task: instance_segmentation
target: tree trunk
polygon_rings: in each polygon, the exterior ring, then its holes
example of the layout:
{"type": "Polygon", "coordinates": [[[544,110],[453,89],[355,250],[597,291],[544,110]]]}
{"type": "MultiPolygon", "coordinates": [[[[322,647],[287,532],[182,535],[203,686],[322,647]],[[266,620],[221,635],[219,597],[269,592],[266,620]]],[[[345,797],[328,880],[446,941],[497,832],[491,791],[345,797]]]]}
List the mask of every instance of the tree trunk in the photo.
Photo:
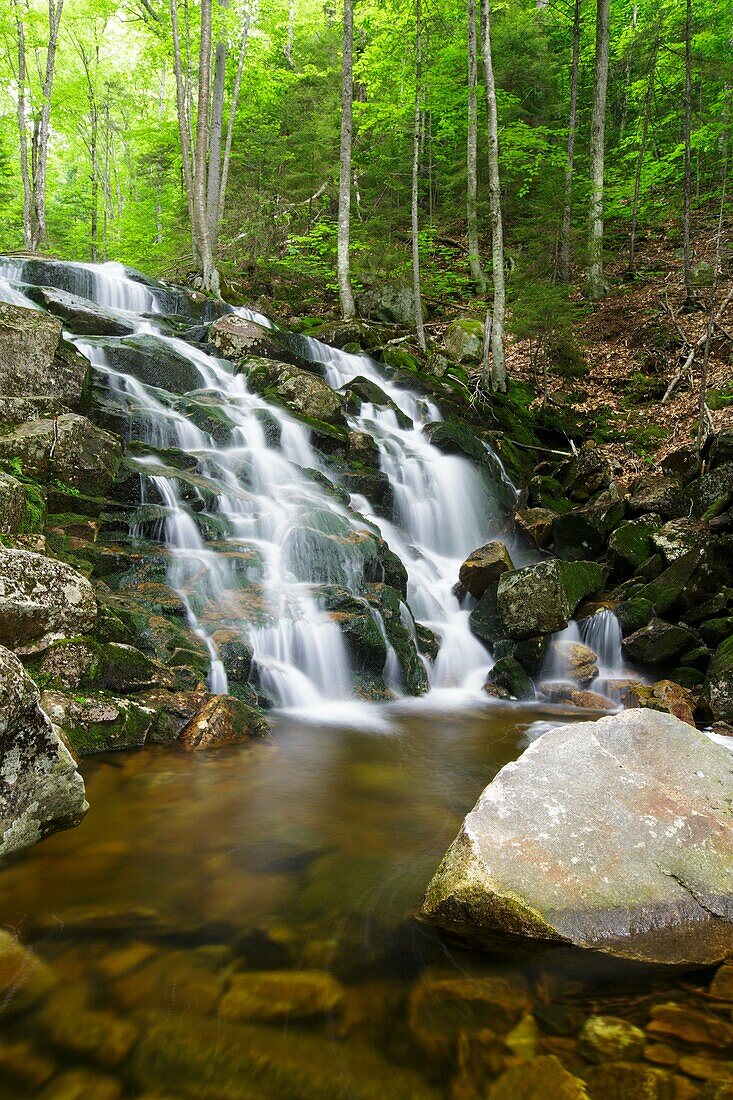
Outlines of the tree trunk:
{"type": "Polygon", "coordinates": [[[294,70],[293,53],[295,30],[295,0],[289,0],[288,13],[288,19],[286,43],[284,49],[284,56],[290,68],[294,70]]]}
{"type": "Polygon", "coordinates": [[[604,192],[605,121],[609,59],[609,0],[597,0],[595,59],[595,74],[591,126],[590,163],[591,187],[589,219],[589,238],[588,287],[590,298],[597,299],[602,297],[606,290],[603,272],[604,192]]]}
{"type": "Polygon", "coordinates": [[[567,159],[566,163],[563,213],[561,235],[560,275],[563,282],[568,283],[570,279],[570,268],[572,217],[572,203],[574,164],[574,153],[577,122],[577,104],[578,92],[581,0],[574,0],[573,35],[570,81],[570,99],[568,121],[567,159]]]}
{"type": "Polygon", "coordinates": [[[635,258],[641,178],[646,148],[651,110],[654,92],[657,59],[659,46],[659,37],[654,41],[650,63],[650,68],[645,98],[641,140],[637,159],[632,206],[632,216],[629,258],[629,272],[633,274],[635,269],[635,258]]]}
{"type": "Polygon", "coordinates": [[[177,114],[184,186],[186,195],[193,250],[194,264],[198,261],[193,209],[193,173],[191,153],[189,141],[188,116],[186,101],[186,86],[182,62],[177,0],[170,0],[173,47],[174,55],[174,68],[176,84],[177,114]]]}
{"type": "Polygon", "coordinates": [[[420,348],[424,350],[426,346],[422,309],[420,270],[419,227],[419,179],[421,128],[422,70],[422,21],[421,0],[416,0],[416,55],[414,121],[412,170],[411,209],[412,266],[414,315],[416,332],[420,348]]]}
{"type": "Polygon", "coordinates": [[[29,251],[32,247],[32,231],[31,227],[32,209],[32,184],[28,156],[27,111],[26,106],[27,82],[27,71],[25,29],[19,0],[13,0],[17,38],[18,74],[17,73],[18,87],[17,120],[18,124],[21,172],[23,188],[23,240],[25,250],[29,251]]]}
{"type": "Polygon", "coordinates": [[[477,58],[476,7],[475,0],[468,0],[467,9],[468,111],[467,165],[467,194],[466,198],[469,262],[471,277],[479,294],[485,293],[487,285],[481,262],[478,227],[477,204],[477,137],[478,121],[477,98],[477,58]]]}
{"type": "Polygon", "coordinates": [[[224,153],[222,161],[221,177],[219,191],[218,225],[222,223],[224,212],[234,128],[244,65],[247,49],[250,20],[250,9],[247,5],[243,17],[242,30],[239,49],[239,56],[231,98],[224,153]]]}
{"type": "Polygon", "coordinates": [[[196,239],[203,291],[219,295],[219,275],[215,265],[207,215],[207,156],[209,148],[210,124],[209,110],[211,86],[212,20],[212,0],[201,0],[200,9],[201,18],[195,150],[193,172],[193,204],[194,232],[196,239]]]}
{"type": "Polygon", "coordinates": [[[505,301],[505,285],[503,228],[499,166],[498,117],[491,47],[490,26],[490,0],[481,0],[482,53],[485,72],[485,84],[488,126],[488,166],[489,192],[492,239],[493,308],[491,316],[487,314],[486,333],[486,342],[491,354],[491,364],[485,363],[484,378],[485,385],[496,391],[504,392],[506,388],[506,373],[504,343],[505,301]]]}
{"type": "Polygon", "coordinates": [[[337,243],[337,272],[341,309],[344,319],[355,317],[355,307],[350,278],[350,223],[353,123],[353,32],[354,0],[344,0],[343,16],[344,22],[342,72],[342,107],[339,170],[338,232],[337,243]]]}
{"type": "Polygon", "coordinates": [[[691,120],[692,98],[691,53],[691,31],[692,15],[691,0],[686,0],[686,11],[684,32],[685,40],[685,76],[683,101],[684,161],[683,202],[683,261],[686,301],[688,306],[693,304],[695,296],[692,280],[691,217],[691,193],[692,189],[691,170],[691,120]]]}
{"type": "Polygon", "coordinates": [[[42,100],[35,141],[35,154],[33,158],[33,198],[31,232],[31,249],[37,252],[46,241],[46,180],[52,91],[55,71],[55,62],[61,16],[63,7],[63,0],[48,0],[48,20],[49,34],[46,55],[45,71],[42,84],[42,100]]]}
{"type": "MultiPolygon", "coordinates": [[[[163,154],[161,150],[158,155],[156,165],[156,201],[155,205],[156,225],[156,243],[161,244],[163,240],[163,222],[162,218],[164,174],[163,154]]],[[[162,126],[165,110],[166,76],[166,65],[164,60],[162,65],[160,91],[157,116],[159,128],[162,126]]]]}
{"type": "MultiPolygon", "coordinates": [[[[226,29],[217,39],[215,50],[211,124],[209,148],[207,198],[207,221],[212,250],[216,249],[219,226],[219,194],[221,182],[221,158],[227,49],[226,29]]],[[[226,10],[229,6],[229,0],[219,0],[219,7],[226,10]]]]}

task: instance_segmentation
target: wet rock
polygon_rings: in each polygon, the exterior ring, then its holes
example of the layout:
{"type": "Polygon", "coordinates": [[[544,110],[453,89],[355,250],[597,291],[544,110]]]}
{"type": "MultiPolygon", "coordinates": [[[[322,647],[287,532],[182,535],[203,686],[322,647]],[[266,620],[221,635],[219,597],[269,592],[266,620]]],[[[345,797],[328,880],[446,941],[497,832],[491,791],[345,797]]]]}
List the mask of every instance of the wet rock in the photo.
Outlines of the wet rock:
{"type": "Polygon", "coordinates": [[[674,1002],[670,1002],[652,1007],[650,1021],[647,1027],[647,1033],[663,1040],[672,1039],[722,1049],[733,1046],[733,1025],[713,1014],[684,1006],[674,1002]]]}
{"type": "Polygon", "coordinates": [[[170,678],[161,666],[134,646],[116,643],[108,643],[99,648],[94,680],[96,684],[113,693],[134,693],[143,691],[153,687],[170,686],[170,678]]]}
{"type": "Polygon", "coordinates": [[[365,466],[379,468],[379,450],[373,437],[366,432],[360,431],[351,431],[348,435],[348,458],[350,462],[358,462],[365,466]]]}
{"type": "Polygon", "coordinates": [[[457,319],[449,325],[444,334],[444,343],[448,356],[457,363],[470,362],[479,362],[483,353],[484,332],[482,323],[472,318],[463,318],[457,319]]]}
{"type": "Polygon", "coordinates": [[[679,1061],[679,1070],[688,1076],[700,1081],[719,1082],[729,1082],[733,1089],[733,1063],[711,1058],[689,1055],[683,1055],[679,1061]]]}
{"type": "Polygon", "coordinates": [[[195,364],[168,344],[151,335],[139,334],[117,340],[95,339],[88,341],[104,349],[107,361],[113,369],[131,375],[145,385],[163,389],[174,394],[184,394],[199,389],[204,382],[195,364]]]}
{"type": "Polygon", "coordinates": [[[130,1022],[119,1018],[108,1012],[91,1011],[69,1002],[63,992],[52,997],[42,1011],[40,1019],[53,1045],[74,1055],[88,1058],[104,1067],[115,1067],[127,1056],[137,1040],[138,1034],[136,1027],[130,1022]]]}
{"type": "Polygon", "coordinates": [[[489,587],[469,615],[469,625],[473,634],[489,646],[493,647],[495,643],[504,637],[505,632],[499,611],[497,590],[493,587],[489,587]]]}
{"type": "Polygon", "coordinates": [[[88,807],[85,800],[84,783],[68,750],[39,706],[40,698],[38,689],[13,654],[0,646],[0,827],[2,831],[0,842],[0,856],[6,856],[30,846],[46,835],[75,826],[81,821],[88,807]]]}
{"type": "Polygon", "coordinates": [[[183,951],[160,951],[149,961],[119,978],[112,986],[112,997],[123,1009],[158,1008],[195,1017],[214,1014],[221,998],[224,985],[224,970],[230,960],[228,949],[212,946],[183,951]]]}
{"type": "Polygon", "coordinates": [[[41,705],[54,724],[59,727],[71,747],[80,755],[122,750],[143,747],[155,718],[155,711],[129,699],[94,693],[87,696],[66,694],[62,692],[47,690],[42,694],[41,705]]]}
{"type": "Polygon", "coordinates": [[[638,683],[630,684],[623,693],[622,698],[624,706],[645,708],[671,714],[690,725],[694,726],[695,699],[691,691],[671,680],[663,680],[650,685],[638,683]]]}
{"type": "Polygon", "coordinates": [[[708,539],[706,546],[687,551],[636,594],[651,601],[657,614],[663,616],[669,612],[680,615],[690,609],[694,609],[729,585],[731,580],[731,562],[733,558],[733,538],[726,535],[708,539]]]}
{"type": "Polygon", "coordinates": [[[489,672],[484,687],[487,694],[493,694],[492,689],[496,687],[503,688],[511,698],[523,701],[532,701],[536,698],[535,687],[532,681],[518,661],[511,657],[504,657],[497,660],[489,672]]]}
{"type": "Polygon", "coordinates": [[[502,573],[513,570],[514,566],[509,553],[505,545],[498,541],[493,541],[472,552],[459,569],[459,580],[473,597],[479,600],[489,586],[496,586],[502,573]]]}
{"type": "Polygon", "coordinates": [[[579,1036],[579,1050],[590,1062],[636,1061],[640,1058],[644,1048],[645,1036],[642,1030],[624,1019],[611,1016],[592,1016],[587,1019],[579,1036]]]}
{"type": "Polygon", "coordinates": [[[715,653],[704,682],[703,693],[715,720],[733,719],[733,638],[729,638],[720,645],[715,653]]]}
{"type": "Polygon", "coordinates": [[[561,678],[568,678],[583,687],[589,686],[598,675],[597,655],[587,646],[577,642],[557,640],[551,643],[550,658],[554,674],[561,678]]]}
{"type": "Polygon", "coordinates": [[[56,1068],[52,1060],[36,1050],[30,1042],[22,1041],[0,1043],[0,1076],[4,1079],[9,1077],[21,1090],[28,1090],[34,1093],[44,1085],[54,1073],[56,1068]]]}
{"type": "Polygon", "coordinates": [[[53,477],[81,493],[94,495],[103,493],[109,488],[119,469],[122,456],[122,446],[118,437],[97,427],[85,417],[72,413],[65,413],[53,420],[41,420],[22,425],[10,433],[0,437],[0,458],[19,458],[26,473],[38,477],[53,477]]]}
{"type": "Polygon", "coordinates": [[[408,325],[412,323],[414,318],[414,304],[412,292],[409,287],[396,284],[384,284],[365,291],[357,297],[357,310],[360,316],[366,318],[386,324],[408,325]]]}
{"type": "Polygon", "coordinates": [[[41,286],[29,286],[25,292],[28,297],[65,323],[65,327],[76,335],[117,336],[131,335],[134,331],[132,324],[113,312],[86,299],[57,288],[41,286]]]}
{"type": "Polygon", "coordinates": [[[548,508],[539,507],[519,508],[514,513],[514,523],[517,531],[524,535],[533,546],[539,549],[549,546],[552,541],[553,533],[553,525],[556,513],[548,508]]]}
{"type": "Polygon", "coordinates": [[[253,390],[278,402],[298,415],[341,427],[345,425],[343,396],[335,391],[324,381],[310,372],[289,364],[259,358],[249,358],[242,364],[249,384],[253,390]]]}
{"type": "Polygon", "coordinates": [[[1,302],[0,307],[0,392],[4,397],[25,399],[32,397],[55,398],[75,406],[80,402],[88,371],[88,363],[79,356],[73,357],[69,363],[55,361],[60,344],[62,329],[61,322],[39,311],[1,302]]]}
{"type": "MultiPolygon", "coordinates": [[[[271,359],[296,365],[303,362],[290,348],[287,335],[276,330],[267,328],[238,314],[228,313],[216,320],[209,329],[209,341],[223,358],[234,360],[253,357],[271,359]]],[[[314,369],[319,370],[318,366],[314,364],[314,369]]]]}
{"type": "Polygon", "coordinates": [[[185,748],[194,751],[198,751],[216,748],[251,740],[269,742],[273,741],[266,721],[260,711],[231,696],[214,696],[203,708],[184,728],[180,736],[180,741],[185,748]]]}
{"type": "Polygon", "coordinates": [[[321,588],[321,598],[332,620],[336,622],[344,635],[351,657],[357,670],[381,675],[387,658],[387,640],[377,620],[377,616],[367,601],[351,595],[348,590],[334,586],[321,588]]]}
{"type": "Polygon", "coordinates": [[[641,475],[631,483],[628,507],[631,516],[635,517],[653,514],[658,516],[664,521],[676,518],[688,514],[690,506],[690,496],[680,486],[675,478],[652,473],[641,475]]]}
{"type": "Polygon", "coordinates": [[[463,977],[448,977],[428,972],[419,981],[410,993],[408,1011],[408,1026],[413,1037],[425,1054],[434,1059],[447,1059],[454,1056],[459,1035],[463,1033],[475,1033],[488,1029],[497,1035],[506,1035],[530,1007],[527,985],[520,976],[485,975],[479,978],[463,977]]]}
{"type": "Polygon", "coordinates": [[[587,500],[601,489],[605,489],[612,483],[613,471],[609,460],[601,449],[590,440],[582,446],[579,451],[570,461],[563,481],[564,487],[571,498],[580,501],[587,500]]]}
{"type": "Polygon", "coordinates": [[[690,550],[704,545],[709,540],[709,531],[708,524],[703,521],[685,518],[668,521],[650,536],[655,550],[662,553],[667,564],[671,564],[690,550]]]}
{"type": "Polygon", "coordinates": [[[722,965],[717,971],[710,986],[710,994],[721,999],[733,1002],[733,959],[722,965]]]}
{"type": "Polygon", "coordinates": [[[624,522],[614,530],[609,539],[609,560],[618,573],[632,572],[641,567],[654,552],[653,534],[662,526],[662,520],[658,515],[650,514],[637,519],[624,522]]]}
{"type": "Polygon", "coordinates": [[[4,929],[0,929],[0,1017],[12,1016],[26,1011],[47,996],[57,982],[57,978],[47,965],[33,952],[22,945],[17,939],[4,929]]]}
{"type": "Polygon", "coordinates": [[[113,1077],[99,1074],[87,1069],[76,1069],[62,1073],[55,1077],[41,1094],[40,1100],[91,1100],[121,1100],[123,1093],[122,1084],[113,1077]]]}
{"type": "Polygon", "coordinates": [[[332,1014],[341,1004],[344,997],[344,989],[334,977],[325,971],[257,971],[234,974],[219,1007],[219,1014],[225,1018],[245,1022],[265,1022],[284,1019],[305,1019],[332,1014]]]}
{"type": "Polygon", "coordinates": [[[506,1070],[491,1087],[486,1100],[529,1100],[576,1100],[589,1100],[584,1081],[565,1070],[560,1061],[553,1055],[546,1055],[506,1070]]]}
{"type": "Polygon", "coordinates": [[[492,649],[496,660],[502,657],[514,657],[531,678],[535,679],[540,672],[545,662],[550,642],[550,635],[540,635],[519,641],[508,639],[497,641],[492,649]]]}
{"type": "Polygon", "coordinates": [[[672,624],[658,618],[654,618],[645,626],[622,640],[622,648],[627,658],[636,663],[653,666],[669,665],[682,654],[694,647],[695,643],[694,635],[684,627],[672,624]]]}
{"type": "Polygon", "coordinates": [[[360,413],[364,404],[374,405],[378,408],[392,410],[399,426],[405,428],[412,428],[412,422],[408,416],[398,408],[396,404],[381,387],[372,381],[362,376],[356,376],[342,387],[340,392],[344,394],[346,402],[346,408],[349,413],[356,414],[360,413]]]}
{"type": "Polygon", "coordinates": [[[602,573],[599,564],[591,562],[566,562],[551,560],[502,574],[499,580],[497,599],[499,613],[507,636],[520,639],[544,633],[551,633],[565,628],[577,606],[584,597],[599,590],[602,583],[602,573]]]}
{"type": "Polygon", "coordinates": [[[506,766],[485,790],[441,864],[422,901],[422,917],[475,943],[493,932],[512,932],[535,938],[563,940],[620,955],[660,962],[711,963],[733,950],[733,898],[729,870],[733,847],[729,793],[733,774],[732,754],[673,716],[649,711],[631,710],[593,722],[559,727],[534,742],[517,762],[506,766]]]}
{"type": "Polygon", "coordinates": [[[553,518],[552,539],[556,555],[563,560],[572,561],[580,561],[592,559],[600,554],[604,545],[604,537],[596,522],[581,511],[570,511],[553,518]]]}
{"type": "Polygon", "coordinates": [[[428,690],[429,684],[426,670],[417,647],[417,632],[411,612],[398,591],[385,584],[379,592],[380,609],[386,635],[395,652],[399,665],[403,690],[409,695],[420,696],[428,690]]]}
{"type": "Polygon", "coordinates": [[[567,701],[573,706],[583,709],[603,711],[611,711],[616,709],[616,704],[606,696],[596,692],[585,690],[580,691],[571,691],[568,696],[567,701]]]}
{"type": "Polygon", "coordinates": [[[632,634],[643,627],[647,626],[653,615],[654,609],[651,601],[644,598],[632,598],[617,605],[616,614],[624,636],[632,634]]]}
{"type": "Polygon", "coordinates": [[[634,1063],[615,1062],[602,1065],[590,1070],[586,1077],[587,1093],[591,1100],[676,1100],[677,1095],[667,1074],[659,1069],[634,1063]]]}

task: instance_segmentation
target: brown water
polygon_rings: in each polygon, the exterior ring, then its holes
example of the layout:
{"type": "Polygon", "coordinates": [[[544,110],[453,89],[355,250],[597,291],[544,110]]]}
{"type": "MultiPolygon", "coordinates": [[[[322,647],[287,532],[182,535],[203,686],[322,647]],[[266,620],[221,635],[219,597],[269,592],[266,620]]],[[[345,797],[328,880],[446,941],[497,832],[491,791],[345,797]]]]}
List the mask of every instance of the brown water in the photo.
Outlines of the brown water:
{"type": "MultiPolygon", "coordinates": [[[[503,943],[482,956],[446,944],[412,917],[428,879],[484,785],[535,736],[536,711],[489,707],[465,712],[394,711],[388,730],[369,732],[278,719],[275,750],[248,747],[190,755],[164,748],[85,760],[83,766],[91,809],[81,828],[51,838],[0,872],[0,920],[51,967],[57,984],[30,1006],[6,1003],[0,1047],[0,1097],[114,1100],[118,1097],[239,1099],[244,1098],[376,1097],[485,1096],[492,1079],[523,1057],[553,1053],[575,1074],[591,1068],[578,1054],[575,1036],[589,1013],[616,1014],[644,1026],[655,1003],[675,1000],[719,1018],[723,1009],[700,992],[712,975],[670,976],[603,960],[587,953],[503,943]]],[[[665,1038],[668,1063],[685,1055],[686,1042],[665,1038]]],[[[670,1096],[695,1097],[695,1078],[665,1067],[692,1090],[670,1096]]]]}

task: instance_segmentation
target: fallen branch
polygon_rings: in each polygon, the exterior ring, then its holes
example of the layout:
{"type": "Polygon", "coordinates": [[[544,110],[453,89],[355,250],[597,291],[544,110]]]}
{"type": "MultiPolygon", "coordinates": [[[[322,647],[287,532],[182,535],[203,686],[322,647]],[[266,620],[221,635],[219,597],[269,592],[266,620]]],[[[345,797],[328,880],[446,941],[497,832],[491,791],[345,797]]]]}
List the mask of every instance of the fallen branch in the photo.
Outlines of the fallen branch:
{"type": "MultiPolygon", "coordinates": [[[[708,337],[708,330],[706,330],[693,345],[690,352],[682,366],[670,382],[664,395],[661,401],[662,406],[667,404],[677,386],[686,372],[691,369],[698,349],[703,347],[708,337]]],[[[733,298],[733,287],[716,311],[712,319],[712,325],[715,325],[733,298]]]]}

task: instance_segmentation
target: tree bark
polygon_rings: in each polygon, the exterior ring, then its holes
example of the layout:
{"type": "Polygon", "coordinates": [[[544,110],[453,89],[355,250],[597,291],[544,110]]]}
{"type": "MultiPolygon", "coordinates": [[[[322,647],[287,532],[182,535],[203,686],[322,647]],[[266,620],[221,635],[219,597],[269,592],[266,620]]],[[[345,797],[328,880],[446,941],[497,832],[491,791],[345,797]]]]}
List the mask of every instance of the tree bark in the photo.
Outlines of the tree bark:
{"type": "Polygon", "coordinates": [[[215,265],[207,213],[207,156],[209,151],[212,35],[212,0],[201,0],[200,9],[201,18],[195,150],[193,172],[193,203],[194,233],[196,237],[203,290],[219,295],[219,275],[215,265]]]}
{"type": "Polygon", "coordinates": [[[475,0],[468,0],[467,9],[468,110],[467,165],[467,192],[466,196],[468,245],[470,273],[478,294],[486,293],[487,285],[481,262],[479,240],[477,206],[477,140],[478,120],[477,97],[477,56],[476,5],[475,0]]]}
{"type": "Polygon", "coordinates": [[[597,0],[595,58],[595,74],[591,126],[590,163],[591,187],[589,219],[589,240],[588,287],[590,298],[597,299],[602,297],[606,290],[603,272],[605,124],[609,59],[609,0],[597,0]]]}
{"type": "Polygon", "coordinates": [[[488,127],[488,170],[492,244],[493,306],[491,315],[487,314],[486,331],[486,341],[491,353],[491,364],[485,363],[484,378],[485,385],[496,391],[504,392],[506,388],[506,372],[504,342],[505,304],[505,283],[503,229],[499,165],[498,117],[490,34],[490,0],[481,0],[482,51],[484,64],[488,127]]]}
{"type": "MultiPolygon", "coordinates": [[[[228,54],[226,28],[217,38],[215,51],[208,167],[207,202],[207,212],[208,230],[211,242],[212,250],[216,249],[219,226],[219,194],[221,182],[221,162],[224,104],[227,52],[228,54]]],[[[229,6],[229,0],[219,0],[219,7],[226,10],[229,6]]]]}
{"type": "Polygon", "coordinates": [[[194,263],[198,261],[193,211],[193,170],[189,139],[188,116],[186,101],[186,89],[182,61],[177,0],[170,0],[172,32],[176,86],[177,114],[182,163],[182,168],[191,232],[194,263]]]}
{"type": "Polygon", "coordinates": [[[423,320],[420,272],[419,227],[419,183],[422,93],[422,19],[421,0],[416,0],[416,58],[413,145],[411,203],[412,276],[413,280],[413,297],[415,328],[420,348],[424,350],[426,346],[425,333],[423,320]]]}
{"type": "Polygon", "coordinates": [[[632,216],[629,257],[629,272],[633,274],[635,269],[635,258],[641,178],[646,149],[651,109],[654,93],[656,67],[659,45],[659,37],[654,41],[650,63],[650,68],[645,98],[641,140],[637,159],[632,206],[632,216]]]}
{"type": "Polygon", "coordinates": [[[45,244],[47,235],[46,222],[46,182],[52,91],[55,72],[55,62],[60,24],[63,7],[63,0],[48,0],[48,38],[45,69],[41,89],[41,108],[34,131],[32,154],[33,184],[33,196],[31,216],[31,249],[37,251],[45,244]]]}
{"type": "Polygon", "coordinates": [[[286,42],[283,52],[288,65],[292,69],[296,68],[293,61],[293,52],[295,32],[295,0],[289,0],[288,13],[288,18],[286,42]]]}
{"type": "Polygon", "coordinates": [[[244,65],[247,49],[250,20],[250,9],[247,5],[243,17],[242,30],[239,48],[239,56],[231,98],[225,145],[222,164],[219,194],[218,225],[221,225],[223,219],[234,130],[244,65]]]}
{"type": "Polygon", "coordinates": [[[342,68],[342,104],[339,171],[338,233],[337,238],[337,269],[339,292],[342,315],[346,319],[354,318],[356,312],[350,277],[350,222],[353,128],[353,34],[354,0],[344,0],[343,15],[344,22],[342,68]]]}
{"type": "Polygon", "coordinates": [[[568,120],[568,132],[561,239],[560,272],[562,281],[568,283],[570,279],[570,267],[572,220],[572,204],[574,165],[574,153],[577,124],[577,104],[578,94],[581,0],[574,0],[572,56],[570,79],[570,98],[568,120]]]}
{"type": "Polygon", "coordinates": [[[25,250],[29,251],[32,247],[32,230],[31,226],[32,210],[32,185],[28,155],[27,110],[26,98],[27,90],[27,68],[25,34],[25,27],[20,6],[20,0],[13,0],[17,40],[18,72],[18,92],[17,115],[21,172],[23,188],[23,240],[25,250]]]}
{"type": "Polygon", "coordinates": [[[684,164],[683,195],[683,264],[685,289],[687,304],[690,305],[696,300],[692,280],[691,215],[691,194],[692,190],[691,169],[691,122],[692,100],[691,49],[691,33],[692,13],[691,0],[686,0],[686,9],[684,33],[685,41],[685,74],[683,104],[684,164]]]}

